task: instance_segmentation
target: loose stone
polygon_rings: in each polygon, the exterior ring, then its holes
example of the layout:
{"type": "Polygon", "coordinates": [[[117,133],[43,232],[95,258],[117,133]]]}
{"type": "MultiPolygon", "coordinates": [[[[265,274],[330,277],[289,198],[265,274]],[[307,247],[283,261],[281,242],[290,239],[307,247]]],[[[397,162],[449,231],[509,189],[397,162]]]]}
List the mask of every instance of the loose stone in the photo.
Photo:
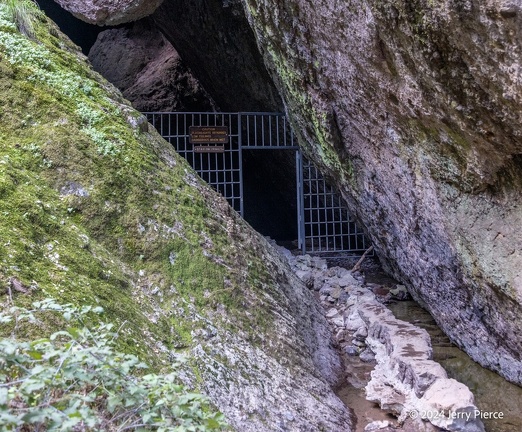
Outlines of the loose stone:
{"type": "Polygon", "coordinates": [[[339,313],[336,308],[332,308],[326,312],[326,318],[328,318],[330,319],[338,316],[339,314],[339,313]]]}
{"type": "Polygon", "coordinates": [[[359,354],[359,350],[354,346],[350,345],[346,347],[345,346],[345,351],[347,355],[352,356],[358,356],[359,354]]]}
{"type": "Polygon", "coordinates": [[[381,430],[390,426],[390,422],[388,421],[374,421],[370,423],[364,428],[364,432],[368,432],[372,431],[381,430]]]}
{"type": "Polygon", "coordinates": [[[370,363],[375,361],[375,355],[371,349],[367,348],[365,350],[361,352],[359,356],[361,361],[365,362],[366,363],[370,363]]]}

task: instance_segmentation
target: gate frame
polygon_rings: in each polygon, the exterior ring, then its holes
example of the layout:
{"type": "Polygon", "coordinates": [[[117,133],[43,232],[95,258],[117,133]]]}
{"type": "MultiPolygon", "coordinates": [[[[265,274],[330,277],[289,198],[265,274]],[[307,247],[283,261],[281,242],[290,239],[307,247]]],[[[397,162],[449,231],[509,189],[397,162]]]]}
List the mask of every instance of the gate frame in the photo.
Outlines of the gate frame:
{"type": "MultiPolygon", "coordinates": [[[[206,116],[208,126],[211,126],[209,119],[213,116],[221,116],[221,122],[214,121],[214,126],[228,126],[230,138],[236,136],[231,129],[233,121],[232,117],[237,117],[237,136],[238,148],[230,151],[237,151],[238,159],[239,181],[227,183],[225,177],[224,186],[230,184],[232,188],[232,202],[225,196],[230,205],[244,218],[243,160],[243,150],[295,150],[296,170],[296,176],[298,247],[303,253],[322,254],[330,253],[360,255],[367,249],[367,239],[361,237],[362,248],[352,249],[336,249],[334,233],[334,246],[331,250],[327,244],[325,249],[320,245],[318,250],[314,250],[314,236],[310,235],[312,245],[311,250],[307,252],[307,247],[305,203],[304,155],[298,145],[290,124],[284,113],[261,112],[143,112],[151,124],[154,126],[156,116],[160,116],[160,125],[162,130],[157,131],[179,152],[197,154],[187,150],[179,151],[179,139],[184,139],[185,148],[188,142],[188,132],[186,120],[188,116],[199,116],[198,123],[206,116]],[[185,134],[172,134],[170,120],[171,116],[183,116],[184,121],[183,126],[185,134]],[[275,118],[276,133],[275,144],[272,134],[270,134],[269,145],[264,145],[266,127],[271,132],[274,125],[271,118],[275,118]],[[235,196],[233,186],[239,183],[239,209],[234,204],[235,196]],[[163,134],[163,116],[169,116],[168,134],[163,134]],[[261,119],[260,129],[262,145],[256,145],[258,138],[258,119],[261,119]],[[243,142],[243,123],[245,119],[247,143],[243,142]],[[250,130],[250,122],[253,118],[253,131],[250,130]],[[251,145],[251,136],[253,136],[254,145],[251,145]],[[225,124],[227,117],[229,124],[225,124]]],[[[355,238],[358,245],[357,236],[363,236],[351,219],[349,211],[340,196],[336,193],[337,207],[344,207],[349,220],[340,220],[339,223],[348,223],[348,231],[355,230],[353,234],[349,232],[340,235],[347,235],[349,245],[351,236],[355,238]]],[[[326,182],[319,171],[311,161],[306,160],[306,164],[314,167],[316,174],[315,180],[308,179],[309,182],[315,181],[322,186],[324,195],[326,190],[332,189],[326,182]]],[[[215,189],[220,192],[217,186],[207,182],[215,189]]],[[[326,213],[327,208],[326,203],[323,209],[326,213]]],[[[178,122],[175,131],[179,131],[178,122]]],[[[193,169],[201,175],[194,166],[193,169]]],[[[314,210],[310,207],[310,214],[314,210]]],[[[318,221],[317,223],[331,223],[318,221]]],[[[342,237],[341,244],[345,244],[342,237]]],[[[308,196],[313,196],[309,191],[308,196]]],[[[231,154],[231,164],[233,159],[231,154]]]]}

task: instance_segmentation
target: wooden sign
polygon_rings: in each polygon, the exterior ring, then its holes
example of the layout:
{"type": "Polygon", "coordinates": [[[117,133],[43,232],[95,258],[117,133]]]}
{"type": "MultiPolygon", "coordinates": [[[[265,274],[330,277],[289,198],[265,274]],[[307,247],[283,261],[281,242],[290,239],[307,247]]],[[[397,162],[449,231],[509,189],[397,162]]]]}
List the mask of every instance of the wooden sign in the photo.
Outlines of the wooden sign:
{"type": "Polygon", "coordinates": [[[228,127],[224,126],[191,126],[189,129],[189,142],[192,144],[225,144],[229,142],[228,127]]]}
{"type": "Polygon", "coordinates": [[[198,145],[193,147],[194,154],[195,153],[224,153],[225,149],[224,150],[224,146],[218,145],[198,145]]]}

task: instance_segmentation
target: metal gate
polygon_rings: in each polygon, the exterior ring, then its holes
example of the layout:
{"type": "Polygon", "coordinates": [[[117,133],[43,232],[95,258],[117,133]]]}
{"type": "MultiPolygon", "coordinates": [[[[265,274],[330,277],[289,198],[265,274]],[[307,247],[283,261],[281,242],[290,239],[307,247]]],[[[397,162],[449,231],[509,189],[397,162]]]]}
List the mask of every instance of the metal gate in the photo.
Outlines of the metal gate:
{"type": "Polygon", "coordinates": [[[278,113],[219,113],[197,112],[151,112],[145,114],[150,122],[166,140],[170,142],[179,154],[184,157],[202,178],[224,196],[234,209],[244,216],[243,183],[243,165],[242,150],[294,150],[296,157],[297,210],[298,240],[299,248],[305,253],[319,254],[324,253],[343,253],[360,254],[367,249],[368,243],[360,229],[356,225],[338,194],[325,181],[315,166],[302,155],[290,126],[284,114],[278,113]],[[194,130],[205,132],[206,127],[216,136],[201,134],[202,140],[198,141],[199,137],[195,135],[194,130]],[[226,140],[220,133],[222,128],[227,131],[226,140]],[[208,141],[203,145],[197,144],[205,140],[205,135],[208,141]]]}
{"type": "Polygon", "coordinates": [[[304,236],[306,243],[306,249],[316,253],[325,252],[350,252],[356,254],[361,254],[369,247],[369,243],[364,234],[358,227],[349,212],[341,197],[325,180],[313,163],[307,159],[303,157],[302,166],[303,188],[304,236]]]}

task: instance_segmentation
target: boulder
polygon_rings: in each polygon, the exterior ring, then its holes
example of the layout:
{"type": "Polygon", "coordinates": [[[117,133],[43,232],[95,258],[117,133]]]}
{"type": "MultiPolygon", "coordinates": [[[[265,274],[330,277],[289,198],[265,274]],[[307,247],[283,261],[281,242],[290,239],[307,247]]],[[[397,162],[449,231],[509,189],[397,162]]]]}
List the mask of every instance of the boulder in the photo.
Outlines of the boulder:
{"type": "Polygon", "coordinates": [[[153,13],[163,0],[104,0],[100,1],[94,0],[55,0],[58,4],[78,18],[88,23],[100,25],[115,25],[135,21],[147,16],[153,13]]]}
{"type": "Polygon", "coordinates": [[[216,107],[212,99],[184,63],[177,52],[171,44],[153,25],[148,19],[144,19],[124,27],[107,30],[100,33],[88,56],[94,68],[121,91],[137,110],[144,112],[201,111],[215,111],[216,107]]]}
{"type": "Polygon", "coordinates": [[[360,0],[341,2],[291,0],[279,3],[269,0],[242,0],[268,69],[283,97],[303,149],[340,191],[372,240],[376,252],[388,272],[406,285],[413,298],[430,311],[444,331],[477,362],[493,369],[515,383],[522,384],[522,260],[522,119],[522,82],[519,71],[522,63],[522,12],[518,3],[493,0],[390,1],[360,0]]]}
{"type": "MultiPolygon", "coordinates": [[[[284,258],[228,205],[225,199],[201,181],[183,158],[131,107],[118,90],[94,71],[82,53],[46,18],[35,21],[37,41],[18,33],[4,5],[0,2],[0,142],[0,309],[50,297],[76,306],[89,305],[104,307],[103,320],[114,324],[119,331],[118,349],[137,355],[155,371],[171,372],[174,358],[183,353],[189,360],[176,371],[187,387],[205,393],[216,408],[222,411],[234,430],[249,432],[281,430],[309,431],[326,430],[353,430],[350,412],[331,390],[341,376],[340,358],[330,344],[331,333],[312,292],[292,273],[284,258]]],[[[44,314],[37,338],[63,328],[63,323],[44,314]]],[[[0,337],[11,331],[2,325],[0,337]]]]}

